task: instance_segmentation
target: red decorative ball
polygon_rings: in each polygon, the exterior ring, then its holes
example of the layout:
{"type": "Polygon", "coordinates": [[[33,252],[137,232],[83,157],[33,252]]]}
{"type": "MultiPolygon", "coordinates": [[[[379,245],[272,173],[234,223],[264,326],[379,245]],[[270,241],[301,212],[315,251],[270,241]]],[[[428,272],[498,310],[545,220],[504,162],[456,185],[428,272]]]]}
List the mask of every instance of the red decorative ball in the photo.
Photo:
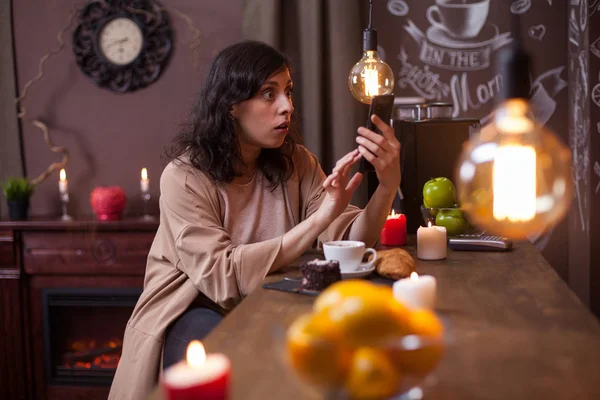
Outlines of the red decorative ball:
{"type": "Polygon", "coordinates": [[[119,186],[112,186],[108,187],[97,187],[91,192],[90,199],[91,206],[98,220],[116,220],[120,219],[126,204],[126,197],[124,192],[119,186]]]}

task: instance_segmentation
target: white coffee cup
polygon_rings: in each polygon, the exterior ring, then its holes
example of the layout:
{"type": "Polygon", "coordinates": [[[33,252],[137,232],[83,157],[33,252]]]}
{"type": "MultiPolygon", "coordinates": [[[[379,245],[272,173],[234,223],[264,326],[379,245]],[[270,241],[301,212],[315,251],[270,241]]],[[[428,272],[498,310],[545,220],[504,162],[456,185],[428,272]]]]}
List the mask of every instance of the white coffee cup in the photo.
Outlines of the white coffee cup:
{"type": "Polygon", "coordinates": [[[481,31],[486,21],[489,12],[490,0],[435,0],[436,4],[429,7],[427,11],[427,18],[432,25],[444,30],[451,36],[457,39],[467,39],[476,37],[481,31]]]}
{"type": "Polygon", "coordinates": [[[341,272],[353,272],[359,269],[366,269],[372,267],[377,257],[376,251],[372,248],[365,248],[365,243],[359,241],[342,240],[338,241],[327,242],[323,244],[324,255],[327,260],[338,260],[341,272]],[[367,253],[373,254],[373,258],[368,262],[361,263],[363,256],[367,253]]]}

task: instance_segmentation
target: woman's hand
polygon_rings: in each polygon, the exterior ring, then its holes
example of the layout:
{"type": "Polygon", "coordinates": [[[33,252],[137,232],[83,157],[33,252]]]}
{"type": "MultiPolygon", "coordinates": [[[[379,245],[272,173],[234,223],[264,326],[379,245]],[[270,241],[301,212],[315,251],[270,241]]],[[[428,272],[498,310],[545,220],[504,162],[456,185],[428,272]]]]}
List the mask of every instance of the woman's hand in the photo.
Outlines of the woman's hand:
{"type": "Polygon", "coordinates": [[[371,120],[384,135],[378,134],[364,127],[359,127],[358,130],[359,135],[356,140],[360,154],[374,166],[379,181],[379,185],[395,193],[400,183],[401,178],[400,165],[400,143],[396,138],[393,128],[388,125],[375,115],[371,115],[371,120]]]}
{"type": "Polygon", "coordinates": [[[360,184],[362,180],[362,174],[357,172],[348,182],[349,173],[351,169],[362,157],[358,150],[354,150],[338,160],[332,172],[324,181],[322,185],[326,192],[326,195],[318,210],[315,213],[317,220],[327,226],[344,211],[350,201],[355,190],[360,184]]]}

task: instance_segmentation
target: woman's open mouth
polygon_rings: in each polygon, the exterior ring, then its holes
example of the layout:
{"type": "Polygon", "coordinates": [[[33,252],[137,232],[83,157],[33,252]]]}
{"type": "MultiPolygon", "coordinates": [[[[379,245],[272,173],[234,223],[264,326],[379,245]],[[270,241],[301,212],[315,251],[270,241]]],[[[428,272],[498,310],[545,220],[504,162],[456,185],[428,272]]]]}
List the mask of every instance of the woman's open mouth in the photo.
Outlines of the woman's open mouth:
{"type": "Polygon", "coordinates": [[[280,133],[287,133],[289,128],[289,122],[285,122],[275,127],[275,130],[280,133]]]}

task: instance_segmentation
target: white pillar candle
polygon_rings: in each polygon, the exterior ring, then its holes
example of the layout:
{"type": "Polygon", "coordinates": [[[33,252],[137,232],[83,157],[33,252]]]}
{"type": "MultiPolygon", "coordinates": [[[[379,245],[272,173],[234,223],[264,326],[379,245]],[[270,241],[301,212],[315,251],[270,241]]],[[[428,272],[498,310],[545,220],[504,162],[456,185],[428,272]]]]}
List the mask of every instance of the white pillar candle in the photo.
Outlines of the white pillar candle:
{"type": "Polygon", "coordinates": [[[141,173],[140,188],[142,192],[148,192],[149,190],[149,182],[147,170],[146,168],[142,168],[141,173]]]}
{"type": "Polygon", "coordinates": [[[436,298],[437,283],[435,277],[426,275],[420,276],[415,272],[413,272],[410,277],[396,281],[393,285],[393,293],[395,298],[406,306],[412,309],[434,309],[436,298]]]}
{"type": "Polygon", "coordinates": [[[62,194],[66,194],[68,191],[68,182],[66,178],[66,173],[65,169],[61,169],[59,175],[59,193],[62,194]]]}
{"type": "Polygon", "coordinates": [[[436,226],[432,226],[430,221],[427,227],[419,227],[417,231],[417,258],[424,260],[438,260],[445,259],[447,255],[447,235],[445,227],[436,226]]]}

